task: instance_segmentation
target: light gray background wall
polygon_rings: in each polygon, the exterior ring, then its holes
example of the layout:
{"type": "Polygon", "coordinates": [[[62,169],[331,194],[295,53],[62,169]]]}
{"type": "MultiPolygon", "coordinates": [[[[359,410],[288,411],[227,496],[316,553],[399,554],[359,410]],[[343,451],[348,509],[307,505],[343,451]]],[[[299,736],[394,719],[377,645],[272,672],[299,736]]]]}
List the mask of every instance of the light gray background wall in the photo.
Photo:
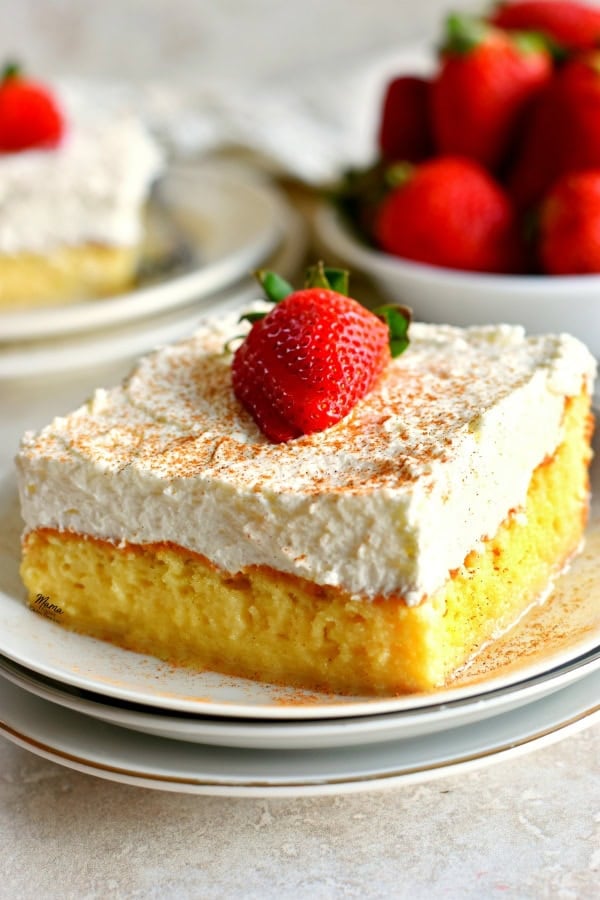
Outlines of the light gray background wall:
{"type": "Polygon", "coordinates": [[[315,66],[335,71],[336,64],[349,65],[354,55],[381,49],[386,52],[412,37],[435,31],[448,8],[478,9],[485,5],[461,0],[263,0],[2,0],[0,7],[0,59],[13,54],[25,61],[31,69],[49,75],[76,75],[163,79],[167,76],[187,81],[228,73],[241,76],[250,69],[255,75],[273,78],[283,75],[299,75],[315,66]]]}

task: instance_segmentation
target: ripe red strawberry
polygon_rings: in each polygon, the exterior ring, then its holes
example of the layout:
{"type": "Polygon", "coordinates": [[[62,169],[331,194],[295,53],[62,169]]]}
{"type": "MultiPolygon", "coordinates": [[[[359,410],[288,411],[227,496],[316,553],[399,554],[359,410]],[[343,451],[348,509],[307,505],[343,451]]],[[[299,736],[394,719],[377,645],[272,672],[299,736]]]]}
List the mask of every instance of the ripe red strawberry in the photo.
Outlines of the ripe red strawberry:
{"type": "Polygon", "coordinates": [[[506,273],[519,269],[519,252],[513,208],[505,192],[479,164],[469,159],[446,156],[427,161],[415,167],[406,166],[404,178],[382,203],[375,224],[375,238],[380,247],[389,253],[414,261],[461,270],[506,273]]]}
{"type": "Polygon", "coordinates": [[[557,176],[561,166],[562,148],[561,144],[565,137],[565,132],[561,123],[563,114],[561,110],[564,105],[558,80],[561,76],[557,74],[537,98],[523,132],[521,143],[516,152],[514,162],[508,173],[506,181],[508,191],[517,209],[525,211],[535,207],[557,176]]]}
{"type": "Polygon", "coordinates": [[[442,52],[442,66],[432,86],[431,102],[434,134],[439,153],[464,155],[473,158],[491,170],[498,170],[507,159],[530,103],[552,75],[552,59],[543,39],[535,35],[513,35],[492,27],[481,21],[453,15],[448,21],[448,38],[442,52]]]}
{"type": "Polygon", "coordinates": [[[378,136],[378,145],[382,158],[387,161],[404,160],[417,163],[432,154],[434,148],[431,124],[429,95],[431,83],[428,79],[415,76],[402,76],[393,80],[388,84],[384,98],[378,136]]]}
{"type": "Polygon", "coordinates": [[[22,77],[17,67],[9,64],[5,69],[0,82],[0,152],[9,153],[30,149],[56,146],[60,141],[64,128],[63,117],[55,101],[47,89],[22,77]]]}
{"type": "Polygon", "coordinates": [[[545,199],[540,214],[540,256],[544,272],[553,275],[600,273],[600,169],[565,175],[557,182],[545,199]]]}
{"type": "Polygon", "coordinates": [[[559,71],[538,100],[524,134],[523,144],[508,180],[509,190],[519,208],[526,208],[537,204],[555,181],[564,173],[591,168],[600,168],[600,52],[596,51],[570,61],[559,71]]]}
{"type": "MultiPolygon", "coordinates": [[[[330,286],[346,287],[345,273],[324,269],[322,265],[313,270],[306,288],[295,292],[284,282],[278,280],[277,305],[263,318],[250,317],[253,325],[245,340],[235,352],[232,368],[232,381],[235,395],[251,414],[262,431],[272,442],[280,442],[325,429],[342,419],[375,384],[391,357],[389,326],[376,315],[330,286]]],[[[407,346],[406,332],[409,319],[401,316],[400,352],[407,346]]],[[[273,273],[262,273],[263,284],[267,289],[273,273]]]]}
{"type": "Polygon", "coordinates": [[[516,0],[516,2],[503,3],[492,15],[490,19],[496,26],[508,30],[538,31],[566,50],[579,51],[595,48],[600,44],[600,10],[575,0],[516,0]]]}

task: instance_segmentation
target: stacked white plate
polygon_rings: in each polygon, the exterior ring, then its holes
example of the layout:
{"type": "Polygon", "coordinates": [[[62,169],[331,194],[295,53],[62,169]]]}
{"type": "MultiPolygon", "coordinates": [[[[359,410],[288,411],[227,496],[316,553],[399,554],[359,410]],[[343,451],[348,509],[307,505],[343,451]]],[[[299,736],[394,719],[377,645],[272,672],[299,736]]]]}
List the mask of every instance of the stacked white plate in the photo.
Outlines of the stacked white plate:
{"type": "Polygon", "coordinates": [[[138,287],[122,295],[48,308],[0,312],[0,379],[20,378],[38,374],[67,372],[138,355],[161,343],[177,339],[191,331],[201,315],[212,307],[245,302],[259,291],[250,275],[255,268],[267,265],[288,276],[295,275],[306,251],[306,235],[302,221],[272,184],[247,167],[221,162],[204,163],[171,167],[158,185],[150,205],[147,239],[138,287]]]}
{"type": "MultiPolygon", "coordinates": [[[[440,691],[401,697],[348,697],[315,693],[178,668],[70,632],[26,608],[18,572],[20,520],[13,474],[0,481],[0,734],[35,753],[69,767],[117,781],[174,791],[245,796],[292,796],[363,790],[430,778],[476,767],[548,744],[600,720],[600,509],[593,508],[585,549],[558,583],[551,599],[532,610],[512,632],[490,645],[452,685],[440,691]]],[[[597,488],[600,474],[597,466],[592,473],[597,488]]]]}

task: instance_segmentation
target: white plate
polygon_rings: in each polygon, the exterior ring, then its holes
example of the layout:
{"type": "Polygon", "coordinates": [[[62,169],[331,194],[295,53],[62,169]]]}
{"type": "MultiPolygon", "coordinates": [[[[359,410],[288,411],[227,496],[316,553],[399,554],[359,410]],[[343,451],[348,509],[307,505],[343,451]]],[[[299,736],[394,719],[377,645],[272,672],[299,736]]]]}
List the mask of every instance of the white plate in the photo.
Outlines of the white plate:
{"type": "Polygon", "coordinates": [[[311,750],[255,750],[205,746],[141,734],[87,718],[79,713],[58,707],[0,679],[0,734],[32,752],[72,769],[119,782],[158,789],[188,793],[250,797],[283,797],[348,793],[423,781],[480,767],[547,745],[600,721],[600,671],[549,696],[486,721],[427,736],[366,746],[311,750]]]}
{"type": "Polygon", "coordinates": [[[522,684],[501,689],[482,698],[476,697],[428,706],[424,708],[377,715],[314,721],[282,722],[236,719],[166,713],[117,701],[110,701],[99,695],[66,686],[35,674],[0,655],[0,675],[19,687],[45,700],[105,722],[164,738],[220,746],[257,749],[318,749],[369,744],[421,736],[484,720],[539,699],[600,669],[600,647],[578,660],[522,684]]]}
{"type": "Polygon", "coordinates": [[[56,307],[0,313],[0,341],[31,340],[107,327],[144,318],[154,313],[164,312],[204,297],[233,283],[258,265],[272,252],[282,236],[280,220],[281,199],[278,194],[254,174],[239,167],[205,163],[195,167],[175,167],[168,171],[161,186],[161,194],[168,214],[192,250],[190,269],[181,274],[117,296],[56,307]]]}
{"type": "MultiPolygon", "coordinates": [[[[0,344],[0,380],[29,378],[41,375],[71,372],[125,359],[132,359],[160,345],[174,341],[192,332],[201,317],[210,312],[236,305],[243,306],[260,296],[260,289],[252,277],[245,277],[241,282],[220,292],[202,296],[199,300],[164,314],[91,333],[24,343],[0,344]]],[[[283,239],[268,261],[268,265],[286,278],[296,274],[305,256],[307,241],[306,227],[300,216],[280,200],[278,222],[283,239]]]]}
{"type": "MultiPolygon", "coordinates": [[[[507,636],[494,642],[476,658],[462,678],[446,689],[425,694],[377,698],[324,695],[221,675],[172,667],[153,658],[125,651],[112,645],[66,631],[58,625],[30,611],[24,603],[24,591],[18,574],[21,526],[15,480],[11,472],[0,480],[0,653],[32,671],[68,685],[116,699],[166,710],[214,716],[279,720],[318,719],[372,715],[421,708],[460,699],[481,697],[490,692],[526,681],[565,665],[597,647],[600,642],[600,504],[594,501],[584,550],[558,582],[552,596],[545,604],[535,607],[507,636]]],[[[598,454],[591,470],[592,489],[600,499],[600,458],[598,454]]]]}

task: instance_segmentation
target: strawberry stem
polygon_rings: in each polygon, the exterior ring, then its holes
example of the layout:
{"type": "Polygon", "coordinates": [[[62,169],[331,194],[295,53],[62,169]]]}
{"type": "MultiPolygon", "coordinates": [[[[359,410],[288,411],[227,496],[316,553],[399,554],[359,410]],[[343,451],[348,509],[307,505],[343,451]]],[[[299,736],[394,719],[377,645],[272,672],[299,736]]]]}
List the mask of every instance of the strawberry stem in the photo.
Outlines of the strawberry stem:
{"type": "Polygon", "coordinates": [[[491,30],[490,26],[480,19],[459,14],[451,14],[446,20],[446,41],[441,51],[461,55],[470,53],[484,42],[491,30]]]}
{"type": "Polygon", "coordinates": [[[304,288],[323,288],[333,290],[342,295],[348,296],[349,286],[349,274],[346,270],[326,267],[321,260],[317,264],[308,268],[306,274],[304,284],[304,288]]]}
{"type": "Polygon", "coordinates": [[[265,318],[266,314],[263,312],[248,312],[243,314],[239,317],[238,322],[247,321],[252,324],[265,318]]]}
{"type": "Polygon", "coordinates": [[[9,80],[20,77],[22,73],[22,67],[15,61],[9,61],[2,70],[0,76],[0,81],[4,83],[9,80]]]}
{"type": "Polygon", "coordinates": [[[304,284],[304,288],[322,288],[329,289],[330,287],[325,271],[324,265],[322,260],[315,265],[310,267],[306,270],[304,284]]]}
{"type": "Polygon", "coordinates": [[[254,274],[265,292],[267,299],[273,303],[278,303],[294,292],[292,287],[284,278],[269,270],[257,270],[254,274]]]}
{"type": "Polygon", "coordinates": [[[386,168],[384,175],[386,185],[391,189],[403,186],[408,183],[413,176],[415,169],[415,164],[404,161],[395,163],[386,168]]]}
{"type": "Polygon", "coordinates": [[[535,53],[549,52],[552,56],[556,54],[558,47],[556,43],[549,40],[541,32],[531,31],[524,31],[522,32],[513,32],[511,35],[511,40],[521,54],[525,55],[535,53]]]}
{"type": "Polygon", "coordinates": [[[403,353],[409,345],[409,339],[408,334],[410,323],[412,319],[412,310],[407,307],[399,305],[384,305],[373,310],[374,315],[381,319],[388,325],[389,333],[389,345],[392,358],[395,358],[403,353]]]}
{"type": "Polygon", "coordinates": [[[12,60],[6,63],[0,75],[0,81],[4,82],[6,81],[10,81],[11,78],[19,78],[22,73],[21,67],[18,62],[12,60]]]}

